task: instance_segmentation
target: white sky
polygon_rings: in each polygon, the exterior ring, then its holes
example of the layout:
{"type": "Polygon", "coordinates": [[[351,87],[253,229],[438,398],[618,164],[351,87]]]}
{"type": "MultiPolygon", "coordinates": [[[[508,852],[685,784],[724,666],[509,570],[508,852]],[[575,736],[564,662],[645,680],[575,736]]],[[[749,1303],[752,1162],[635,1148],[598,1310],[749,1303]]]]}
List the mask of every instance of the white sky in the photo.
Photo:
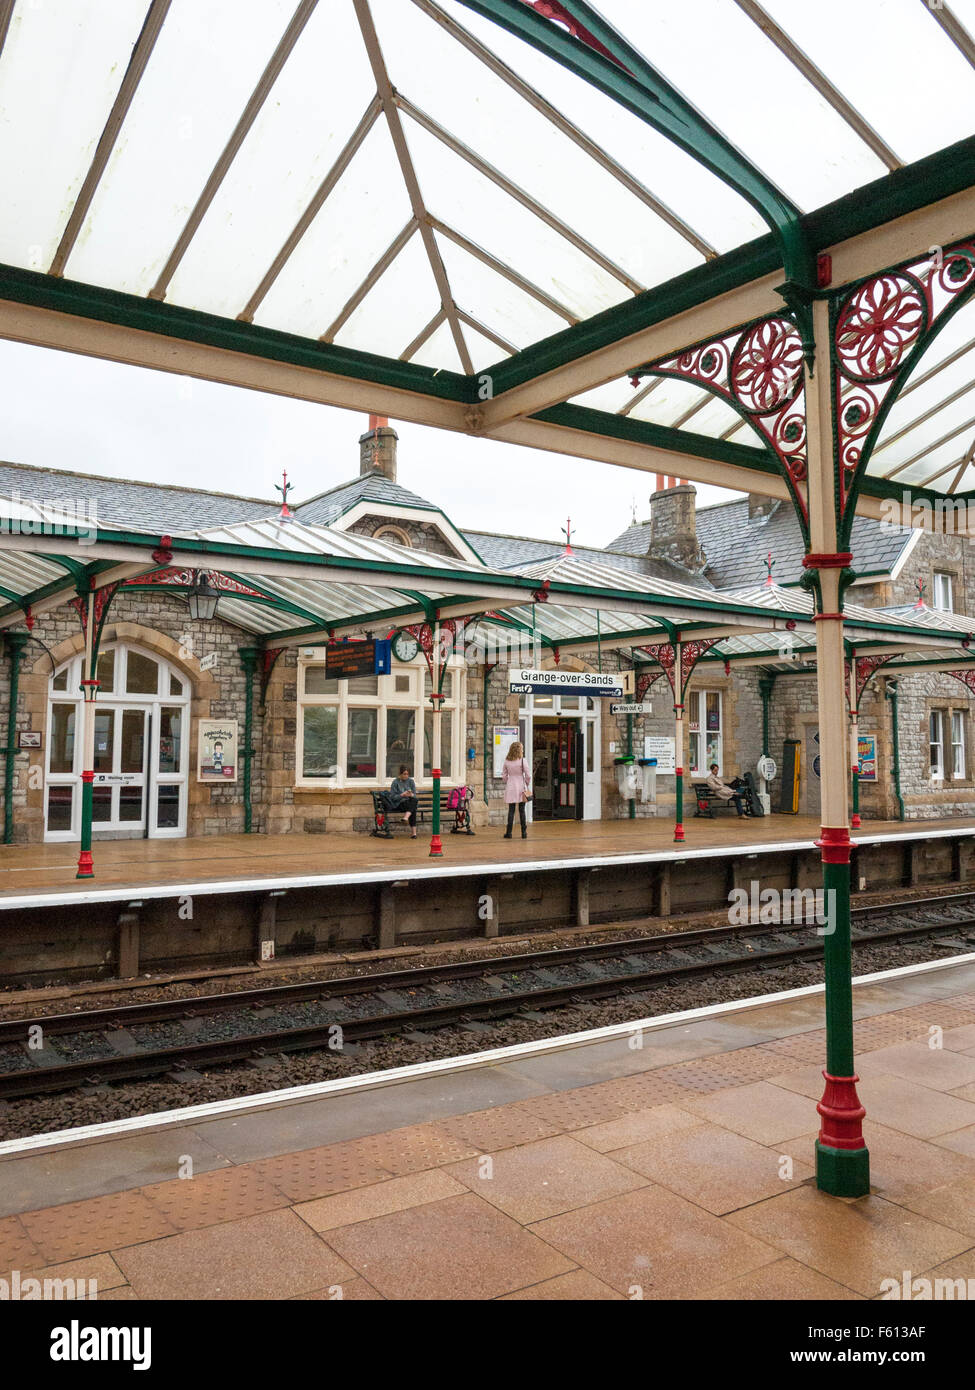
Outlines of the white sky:
{"type": "MultiPolygon", "coordinates": [[[[0,340],[0,460],[157,483],[167,483],[271,499],[284,467],[296,487],[291,499],[299,502],[358,474],[358,436],[368,428],[368,418],[357,413],[0,340]]],[[[579,545],[603,547],[630,523],[634,500],[638,519],[646,519],[655,482],[653,474],[460,435],[392,420],[399,436],[398,481],[437,505],[460,527],[557,540],[568,515],[579,545]]],[[[698,503],[720,501],[735,494],[698,484],[698,503]]]]}

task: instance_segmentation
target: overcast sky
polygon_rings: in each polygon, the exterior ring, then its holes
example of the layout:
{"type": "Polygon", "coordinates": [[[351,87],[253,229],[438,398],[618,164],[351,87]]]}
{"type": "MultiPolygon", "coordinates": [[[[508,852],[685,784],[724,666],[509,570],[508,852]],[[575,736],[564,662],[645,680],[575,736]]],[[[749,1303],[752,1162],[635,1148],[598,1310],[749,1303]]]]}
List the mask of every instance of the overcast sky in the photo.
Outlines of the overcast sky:
{"type": "MultiPolygon", "coordinates": [[[[358,474],[358,436],[369,427],[365,415],[261,393],[0,341],[0,459],[10,462],[272,498],[283,467],[296,484],[292,498],[301,501],[358,474]]],[[[654,475],[393,421],[400,437],[398,481],[439,506],[461,527],[558,540],[568,514],[580,545],[603,547],[629,524],[634,507],[640,520],[647,517],[654,475]]],[[[733,494],[701,485],[698,502],[722,500],[733,494]]]]}

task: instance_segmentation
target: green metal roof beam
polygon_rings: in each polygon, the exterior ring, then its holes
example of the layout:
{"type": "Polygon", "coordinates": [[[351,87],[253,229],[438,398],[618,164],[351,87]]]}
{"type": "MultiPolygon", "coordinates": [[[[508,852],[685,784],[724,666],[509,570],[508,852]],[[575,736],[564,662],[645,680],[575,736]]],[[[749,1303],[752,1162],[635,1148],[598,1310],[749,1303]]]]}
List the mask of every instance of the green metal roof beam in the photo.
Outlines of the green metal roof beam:
{"type": "Polygon", "coordinates": [[[84,283],[0,264],[0,299],[245,354],[254,357],[401,389],[433,398],[467,403],[477,380],[446,369],[440,371],[354,349],[344,348],[295,334],[84,283]]]}
{"type": "MultiPolygon", "coordinates": [[[[489,368],[495,396],[568,364],[776,271],[783,264],[774,236],[769,234],[732,250],[577,324],[559,331],[489,368]]],[[[975,135],[880,178],[800,218],[810,246],[817,252],[863,234],[963,190],[975,183],[975,135]]]]}
{"type": "Polygon", "coordinates": [[[511,32],[582,78],[673,142],[747,200],[758,211],[779,240],[787,279],[811,289],[815,287],[815,259],[802,226],[798,207],[755,167],[584,0],[562,0],[563,6],[617,61],[606,57],[520,0],[462,0],[463,4],[511,32]]]}

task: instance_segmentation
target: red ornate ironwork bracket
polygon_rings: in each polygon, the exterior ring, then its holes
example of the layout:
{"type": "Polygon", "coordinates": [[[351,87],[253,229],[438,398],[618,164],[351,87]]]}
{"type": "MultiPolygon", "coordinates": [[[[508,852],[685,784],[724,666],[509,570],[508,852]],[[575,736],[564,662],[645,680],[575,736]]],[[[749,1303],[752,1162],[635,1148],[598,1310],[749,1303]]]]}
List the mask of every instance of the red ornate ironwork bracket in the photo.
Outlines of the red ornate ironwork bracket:
{"type": "Polygon", "coordinates": [[[937,248],[854,285],[833,309],[833,383],[836,426],[839,500],[844,538],[848,536],[852,520],[856,479],[865,467],[887,413],[934,332],[975,286],[975,239],[970,237],[945,248],[937,248]]]}
{"type": "Polygon", "coordinates": [[[972,694],[975,694],[975,669],[968,668],[950,671],[945,673],[953,677],[965,685],[972,694]]]}
{"type": "MultiPolygon", "coordinates": [[[[689,640],[681,644],[681,671],[679,692],[675,683],[676,654],[672,643],[653,644],[636,648],[638,652],[644,653],[662,668],[662,672],[666,677],[673,693],[675,704],[682,705],[690,677],[698,661],[721,639],[717,638],[689,640]]],[[[657,675],[652,680],[660,679],[657,675]]]]}
{"type": "MultiPolygon", "coordinates": [[[[855,660],[856,669],[855,680],[855,710],[859,710],[863,692],[876,671],[893,659],[894,653],[859,656],[855,660]]],[[[851,666],[850,661],[846,659],[845,666],[846,677],[844,682],[848,706],[850,697],[850,684],[851,666]]]]}
{"type": "Polygon", "coordinates": [[[264,648],[261,654],[260,670],[261,692],[261,702],[262,706],[266,704],[266,695],[276,662],[285,648],[264,648]]]}

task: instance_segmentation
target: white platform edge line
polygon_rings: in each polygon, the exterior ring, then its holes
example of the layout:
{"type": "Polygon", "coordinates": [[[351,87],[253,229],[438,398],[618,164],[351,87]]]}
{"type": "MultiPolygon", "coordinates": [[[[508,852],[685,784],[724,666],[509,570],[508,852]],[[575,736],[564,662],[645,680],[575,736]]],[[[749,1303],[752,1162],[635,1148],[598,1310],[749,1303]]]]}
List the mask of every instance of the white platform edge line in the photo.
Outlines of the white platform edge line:
{"type": "MultiPolygon", "coordinates": [[[[295,1104],[332,1095],[380,1088],[436,1075],[508,1063],[519,1059],[583,1046],[596,1042],[784,1002],[823,993],[825,986],[820,984],[602,1027],[560,1037],[541,1039],[452,1058],[437,1059],[408,1066],[181,1108],[142,1116],[0,1142],[0,1160],[38,1151],[102,1141],[128,1134],[197,1123],[258,1110],[295,1104]]],[[[975,952],[942,960],[918,963],[853,978],[854,987],[975,963],[975,952]]]]}
{"type": "MultiPolygon", "coordinates": [[[[573,858],[431,866],[416,869],[402,865],[389,870],[268,878],[251,878],[208,881],[197,880],[169,885],[123,885],[113,888],[0,896],[0,912],[26,908],[36,908],[248,892],[256,893],[309,887],[348,886],[404,880],[408,882],[483,874],[510,874],[571,869],[609,868],[644,863],[677,863],[687,860],[792,852],[816,849],[814,840],[806,839],[738,845],[723,848],[671,849],[630,854],[581,856],[573,858]]],[[[857,833],[853,847],[921,838],[925,840],[966,836],[975,837],[975,827],[925,830],[923,835],[899,832],[870,836],[857,833]]]]}

